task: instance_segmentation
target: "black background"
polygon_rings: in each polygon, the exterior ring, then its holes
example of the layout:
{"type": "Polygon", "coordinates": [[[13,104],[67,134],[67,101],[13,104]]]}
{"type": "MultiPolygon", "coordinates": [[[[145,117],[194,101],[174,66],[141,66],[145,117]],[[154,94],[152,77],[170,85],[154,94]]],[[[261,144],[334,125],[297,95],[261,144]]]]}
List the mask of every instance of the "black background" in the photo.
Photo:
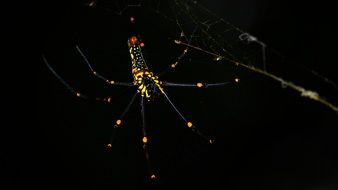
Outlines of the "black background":
{"type": "MultiPolygon", "coordinates": [[[[89,9],[80,2],[65,3],[57,2],[44,2],[33,9],[35,24],[26,28],[25,39],[32,46],[33,64],[37,65],[35,86],[24,92],[33,95],[28,109],[16,110],[15,113],[32,114],[34,123],[19,117],[11,122],[24,122],[24,125],[11,125],[3,154],[6,185],[14,190],[29,187],[49,189],[54,188],[79,187],[122,189],[133,187],[143,189],[177,188],[182,187],[215,189],[216,187],[234,189],[292,189],[327,190],[338,189],[337,114],[325,106],[305,98],[276,82],[246,70],[223,65],[212,64],[186,65],[174,72],[164,75],[163,79],[178,82],[190,82],[204,80],[218,81],[227,80],[235,75],[241,77],[241,83],[220,89],[166,89],[176,106],[203,131],[215,138],[217,143],[211,146],[185,128],[184,124],[163,98],[147,104],[146,112],[150,144],[150,154],[154,167],[159,173],[159,181],[153,183],[148,181],[141,143],[140,119],[138,98],[125,118],[123,128],[119,132],[113,150],[108,152],[105,146],[110,137],[112,124],[131,98],[134,89],[112,88],[91,76],[81,58],[74,49],[74,44],[79,44],[98,71],[119,81],[131,81],[129,57],[126,46],[126,40],[131,33],[127,13],[116,20],[111,13],[98,9],[89,9]],[[40,56],[43,52],[51,64],[71,85],[92,96],[112,96],[112,104],[108,105],[78,99],[70,94],[55,78],[44,64],[40,56]]],[[[250,32],[283,55],[271,58],[269,65],[284,77],[320,92],[331,101],[337,104],[337,90],[308,72],[306,68],[311,68],[334,81],[337,75],[336,66],[337,35],[333,6],[322,3],[296,3],[289,1],[244,1],[202,1],[204,5],[228,21],[250,32]]],[[[146,55],[156,73],[178,56],[168,43],[167,32],[172,34],[160,17],[158,23],[148,20],[138,26],[146,43],[146,55]]],[[[150,18],[148,14],[139,14],[137,19],[150,18]]]]}

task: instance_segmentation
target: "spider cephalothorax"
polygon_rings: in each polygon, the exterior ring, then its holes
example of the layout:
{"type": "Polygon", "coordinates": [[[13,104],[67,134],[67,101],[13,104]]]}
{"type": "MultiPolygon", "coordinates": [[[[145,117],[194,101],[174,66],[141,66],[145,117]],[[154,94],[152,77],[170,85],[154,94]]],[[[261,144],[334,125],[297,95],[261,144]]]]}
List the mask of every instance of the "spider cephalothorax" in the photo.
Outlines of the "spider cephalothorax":
{"type": "Polygon", "coordinates": [[[135,79],[134,81],[134,85],[138,86],[138,91],[141,95],[142,96],[146,97],[147,99],[155,97],[155,96],[160,94],[163,90],[161,86],[162,82],[158,80],[158,77],[153,75],[153,73],[148,71],[140,71],[135,74],[134,75],[135,79]]]}

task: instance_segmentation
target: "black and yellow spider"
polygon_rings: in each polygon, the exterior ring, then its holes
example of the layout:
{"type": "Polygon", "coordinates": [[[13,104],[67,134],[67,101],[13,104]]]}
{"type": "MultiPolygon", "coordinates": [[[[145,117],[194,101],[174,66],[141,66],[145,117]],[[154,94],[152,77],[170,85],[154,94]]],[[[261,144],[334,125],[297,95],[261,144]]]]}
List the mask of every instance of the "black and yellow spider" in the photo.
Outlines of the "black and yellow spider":
{"type": "MultiPolygon", "coordinates": [[[[173,83],[159,80],[159,77],[152,72],[147,65],[146,61],[143,56],[142,49],[144,45],[136,36],[131,36],[127,42],[129,52],[131,60],[131,70],[133,78],[133,82],[119,82],[110,80],[96,72],[80,48],[76,45],[76,49],[82,57],[91,71],[93,75],[114,86],[135,86],[137,90],[129,103],[120,116],[115,122],[112,137],[110,141],[107,145],[108,149],[112,147],[112,143],[115,136],[116,131],[123,123],[122,119],[128,111],[138,94],[140,98],[140,102],[142,121],[142,138],[143,148],[148,168],[150,180],[158,178],[151,166],[147,146],[149,139],[147,135],[145,119],[145,99],[149,101],[152,100],[159,95],[163,95],[177,113],[183,120],[188,128],[200,136],[207,140],[210,144],[214,143],[214,140],[201,133],[192,122],[186,119],[183,115],[176,107],[170,99],[167,94],[164,87],[168,86],[179,87],[189,87],[204,88],[218,86],[223,86],[232,82],[211,83],[204,83],[200,82],[188,84],[184,83],[173,83]]],[[[78,97],[87,99],[89,97],[75,90],[64,80],[58,75],[48,62],[44,55],[42,55],[43,60],[50,70],[61,83],[73,94],[78,97]]],[[[178,59],[178,62],[187,52],[187,48],[178,59]]],[[[110,102],[111,98],[97,99],[100,100],[110,102]]],[[[171,65],[172,68],[177,65],[177,62],[171,65]]],[[[233,82],[240,82],[237,77],[233,82]]]]}

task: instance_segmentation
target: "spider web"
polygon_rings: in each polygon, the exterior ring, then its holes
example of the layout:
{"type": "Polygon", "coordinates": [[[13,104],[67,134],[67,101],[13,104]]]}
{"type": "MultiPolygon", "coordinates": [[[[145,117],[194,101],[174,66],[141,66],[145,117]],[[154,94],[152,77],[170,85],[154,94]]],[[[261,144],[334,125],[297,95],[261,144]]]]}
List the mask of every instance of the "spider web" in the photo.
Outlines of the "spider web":
{"type": "MultiPolygon", "coordinates": [[[[94,91],[95,95],[112,95],[113,107],[109,108],[96,102],[84,106],[82,101],[74,101],[49,72],[44,72],[55,84],[45,102],[56,102],[43,106],[42,117],[46,121],[42,131],[46,144],[38,146],[41,154],[50,149],[50,145],[61,147],[58,151],[61,156],[54,158],[53,163],[60,163],[52,167],[51,172],[64,169],[54,169],[66,162],[57,158],[67,159],[67,169],[75,168],[76,172],[67,176],[79,178],[79,182],[92,178],[98,183],[127,184],[135,183],[134,179],[144,179],[144,164],[137,129],[140,123],[138,106],[129,111],[127,125],[118,136],[119,140],[113,150],[119,154],[105,154],[102,146],[108,142],[112,121],[123,110],[130,98],[119,88],[100,89],[106,85],[101,82],[88,84],[93,78],[81,58],[74,49],[74,44],[78,44],[99,73],[118,81],[130,81],[130,60],[126,46],[126,40],[132,35],[139,35],[145,43],[145,54],[147,62],[156,73],[163,73],[162,79],[175,82],[194,82],[198,81],[217,82],[241,77],[240,88],[208,88],[201,97],[198,90],[167,89],[175,102],[204,131],[216,138],[217,151],[213,151],[190,131],[182,129],[181,122],[167,107],[158,103],[149,103],[149,107],[157,109],[146,110],[149,117],[149,134],[152,152],[161,154],[152,156],[154,165],[159,169],[160,179],[174,185],[181,180],[191,187],[208,178],[208,184],[220,183],[226,174],[228,182],[247,174],[258,182],[263,174],[267,176],[274,174],[261,172],[263,164],[281,159],[271,159],[269,154],[258,154],[254,151],[270,150],[271,143],[277,151],[282,146],[285,150],[274,155],[284,160],[290,157],[302,157],[300,149],[309,147],[301,144],[302,138],[310,138],[294,133],[299,133],[311,136],[309,141],[314,142],[314,146],[322,148],[334,159],[335,132],[328,129],[333,126],[325,115],[322,121],[315,121],[314,117],[322,117],[310,100],[304,109],[313,110],[313,119],[300,115],[289,107],[279,112],[280,104],[277,100],[268,100],[264,103],[260,102],[271,94],[287,91],[277,98],[285,98],[284,102],[293,97],[292,107],[297,98],[289,88],[297,91],[305,100],[310,98],[323,104],[330,114],[337,107],[328,102],[337,102],[336,93],[324,93],[324,97],[331,97],[326,100],[319,95],[322,83],[307,84],[303,87],[294,84],[302,84],[308,77],[312,80],[324,82],[334,90],[338,88],[334,82],[316,71],[283,61],[283,57],[258,38],[228,22],[207,9],[207,1],[172,0],[109,0],[87,1],[83,0],[80,11],[74,12],[80,16],[73,16],[72,27],[66,27],[63,36],[56,30],[53,36],[62,44],[47,52],[47,56],[56,71],[75,88],[89,95],[94,91]],[[266,88],[267,80],[273,84],[263,92],[257,92],[254,87],[266,88]],[[95,166],[88,173],[88,158],[95,166]],[[130,27],[130,16],[135,16],[135,25],[130,27]],[[69,28],[77,31],[76,35],[69,37],[69,28]],[[314,128],[306,124],[314,121],[318,123],[314,128]],[[59,96],[62,91],[67,98],[60,100],[59,96]],[[255,80],[257,75],[261,75],[264,80],[255,80]],[[293,71],[297,76],[290,75],[288,71],[293,71]],[[298,122],[302,123],[298,127],[293,125],[298,122]],[[96,168],[105,168],[100,173],[96,168]],[[82,154],[76,154],[79,147],[82,154]],[[72,163],[68,161],[77,155],[72,163]],[[178,63],[174,69],[170,65],[178,63]],[[66,118],[62,120],[60,113],[66,118]],[[225,154],[219,153],[221,148],[225,154]],[[305,77],[304,81],[299,76],[305,77]],[[240,94],[241,98],[235,99],[240,94]]],[[[308,153],[307,161],[317,162],[321,157],[308,153]]],[[[244,180],[236,180],[232,183],[244,182],[251,186],[249,177],[244,177],[244,180]]],[[[57,44],[54,40],[47,43],[53,46],[57,44]]],[[[327,170],[334,171],[334,167],[327,166],[327,170]]],[[[289,171],[299,170],[297,166],[289,171]]],[[[59,179],[57,171],[54,178],[59,179]]],[[[45,97],[45,91],[39,97],[45,97]]],[[[316,169],[313,175],[319,175],[316,169]]],[[[321,149],[317,152],[322,155],[321,149]]]]}
{"type": "Polygon", "coordinates": [[[331,80],[317,72],[300,65],[288,65],[280,61],[283,57],[273,49],[268,47],[265,43],[249,33],[244,31],[222,18],[218,16],[197,1],[189,0],[176,0],[172,1],[154,0],[130,0],[126,1],[118,0],[114,1],[102,0],[96,0],[86,3],[90,7],[99,7],[109,12],[119,15],[127,15],[135,10],[151,12],[171,24],[168,28],[172,27],[176,29],[173,33],[170,38],[177,46],[181,46],[181,53],[177,53],[177,59],[172,61],[175,67],[181,65],[186,54],[194,55],[188,57],[194,57],[194,64],[204,62],[222,64],[231,64],[265,76],[280,83],[283,88],[289,88],[296,91],[303,97],[311,99],[320,103],[326,106],[335,112],[338,112],[338,108],[334,99],[328,100],[324,97],[320,95],[318,91],[309,89],[288,78],[287,72],[280,72],[290,69],[295,70],[299,67],[303,67],[302,73],[307,69],[307,74],[311,75],[331,86],[336,92],[338,88],[336,84],[331,80]],[[273,57],[273,63],[269,60],[273,57]],[[279,59],[279,65],[275,58],[279,59]]]}

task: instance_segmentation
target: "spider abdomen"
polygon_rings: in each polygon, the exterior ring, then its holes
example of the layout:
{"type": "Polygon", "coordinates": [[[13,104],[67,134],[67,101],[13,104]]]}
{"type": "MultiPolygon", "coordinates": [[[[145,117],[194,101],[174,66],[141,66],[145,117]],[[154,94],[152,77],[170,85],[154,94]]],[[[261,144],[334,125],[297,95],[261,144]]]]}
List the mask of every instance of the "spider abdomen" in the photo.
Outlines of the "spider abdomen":
{"type": "Polygon", "coordinates": [[[153,97],[161,92],[163,92],[163,90],[161,86],[162,83],[159,81],[158,77],[153,74],[148,68],[142,54],[140,43],[137,38],[134,36],[130,38],[129,37],[128,44],[129,50],[132,63],[132,72],[134,80],[134,85],[138,86],[138,92],[143,96],[149,99],[153,97]]]}

